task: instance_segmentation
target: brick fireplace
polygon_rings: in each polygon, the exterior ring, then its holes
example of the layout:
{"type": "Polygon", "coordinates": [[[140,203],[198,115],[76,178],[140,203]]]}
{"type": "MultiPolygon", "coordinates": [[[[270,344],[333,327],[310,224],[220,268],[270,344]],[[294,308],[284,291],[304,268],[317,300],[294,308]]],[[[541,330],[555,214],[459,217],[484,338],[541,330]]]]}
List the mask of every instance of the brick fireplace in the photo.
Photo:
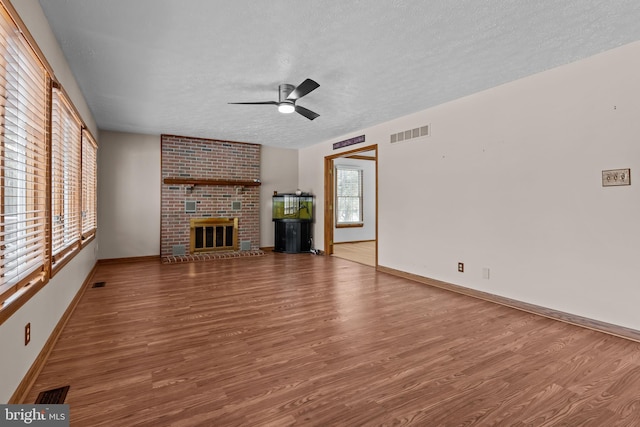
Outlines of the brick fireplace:
{"type": "MultiPolygon", "coordinates": [[[[161,258],[188,256],[203,252],[202,247],[194,252],[192,245],[192,222],[209,218],[237,219],[237,240],[233,248],[223,248],[223,252],[234,252],[259,251],[259,209],[260,145],[247,143],[169,135],[161,135],[162,167],[161,214],[161,258]]],[[[212,248],[212,252],[221,252],[219,248],[212,248]]]]}

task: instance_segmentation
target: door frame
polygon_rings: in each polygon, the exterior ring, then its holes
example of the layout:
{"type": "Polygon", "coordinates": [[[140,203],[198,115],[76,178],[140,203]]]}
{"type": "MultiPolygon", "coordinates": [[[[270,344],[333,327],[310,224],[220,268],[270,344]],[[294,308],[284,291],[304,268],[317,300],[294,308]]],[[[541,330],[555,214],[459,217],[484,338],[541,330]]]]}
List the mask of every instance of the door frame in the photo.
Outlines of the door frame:
{"type": "MultiPolygon", "coordinates": [[[[375,173],[375,266],[378,267],[378,145],[375,144],[351,150],[324,157],[324,242],[325,254],[328,256],[333,254],[334,222],[334,202],[335,196],[334,173],[334,160],[338,158],[348,157],[359,158],[359,152],[362,159],[361,153],[370,151],[374,151],[375,173]]],[[[372,160],[368,156],[367,160],[372,160]]]]}

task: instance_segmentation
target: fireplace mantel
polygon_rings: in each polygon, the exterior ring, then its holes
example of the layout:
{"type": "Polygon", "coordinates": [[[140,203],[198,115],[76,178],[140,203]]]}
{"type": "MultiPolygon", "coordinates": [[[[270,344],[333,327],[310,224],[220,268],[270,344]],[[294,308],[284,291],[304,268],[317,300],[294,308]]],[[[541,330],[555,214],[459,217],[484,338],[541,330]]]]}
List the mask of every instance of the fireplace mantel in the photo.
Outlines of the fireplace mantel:
{"type": "Polygon", "coordinates": [[[260,186],[261,182],[258,180],[228,180],[210,179],[188,178],[165,178],[163,182],[166,184],[174,184],[195,185],[199,185],[240,186],[260,186]]]}

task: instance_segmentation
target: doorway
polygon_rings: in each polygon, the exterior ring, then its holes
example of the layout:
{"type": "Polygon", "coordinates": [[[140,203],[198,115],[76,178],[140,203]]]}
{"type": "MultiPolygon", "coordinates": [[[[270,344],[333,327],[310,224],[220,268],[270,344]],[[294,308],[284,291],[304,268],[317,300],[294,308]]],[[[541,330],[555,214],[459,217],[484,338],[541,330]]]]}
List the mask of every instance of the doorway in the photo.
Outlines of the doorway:
{"type": "Polygon", "coordinates": [[[325,157],[324,173],[325,179],[324,185],[325,189],[324,194],[325,198],[324,207],[324,243],[326,256],[334,256],[377,267],[378,263],[377,237],[378,233],[378,177],[377,144],[375,144],[325,157]],[[340,234],[341,229],[336,228],[336,209],[335,205],[336,195],[336,164],[347,162],[374,165],[367,168],[373,176],[363,182],[363,186],[368,183],[374,188],[364,188],[368,191],[363,192],[363,200],[366,195],[368,208],[363,209],[363,224],[357,226],[372,228],[372,234],[365,238],[348,238],[340,234]]]}

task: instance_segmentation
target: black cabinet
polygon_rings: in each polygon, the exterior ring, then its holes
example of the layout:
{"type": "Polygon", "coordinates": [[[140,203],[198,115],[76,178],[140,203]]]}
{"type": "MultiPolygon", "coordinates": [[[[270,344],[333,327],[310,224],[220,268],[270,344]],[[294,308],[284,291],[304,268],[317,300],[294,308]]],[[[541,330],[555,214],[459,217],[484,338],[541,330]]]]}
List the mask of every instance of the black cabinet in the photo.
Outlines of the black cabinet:
{"type": "Polygon", "coordinates": [[[312,245],[311,230],[312,222],[308,220],[288,219],[274,219],[275,229],[275,234],[274,251],[279,252],[291,253],[310,252],[312,245]]]}
{"type": "Polygon", "coordinates": [[[312,235],[313,213],[314,196],[306,193],[286,194],[279,194],[275,193],[273,197],[273,219],[275,227],[275,234],[274,251],[279,252],[291,253],[310,252],[312,245],[312,235]]]}

